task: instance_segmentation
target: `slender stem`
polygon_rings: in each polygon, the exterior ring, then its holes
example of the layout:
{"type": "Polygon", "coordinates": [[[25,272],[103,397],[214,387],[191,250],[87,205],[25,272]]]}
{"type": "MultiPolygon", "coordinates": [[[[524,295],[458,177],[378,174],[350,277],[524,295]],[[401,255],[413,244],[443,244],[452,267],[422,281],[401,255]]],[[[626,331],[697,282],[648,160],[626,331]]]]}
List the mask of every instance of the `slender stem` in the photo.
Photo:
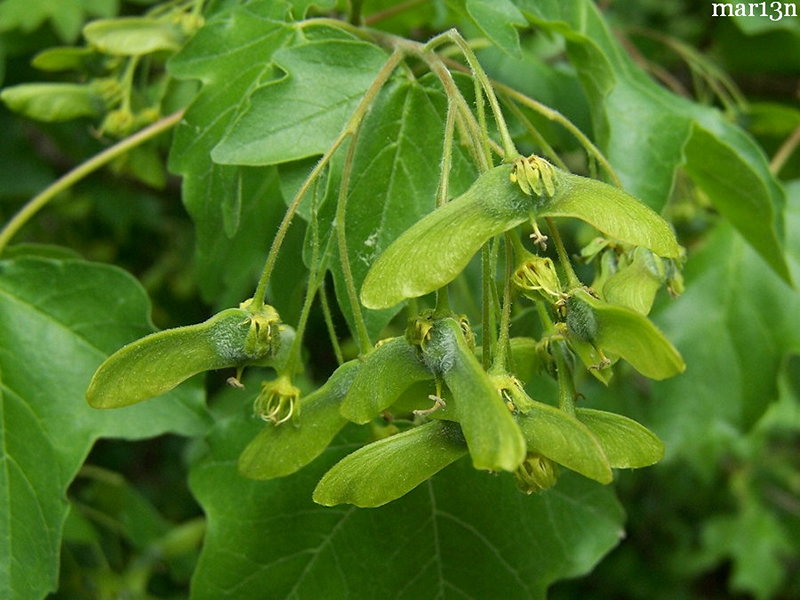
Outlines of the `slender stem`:
{"type": "Polygon", "coordinates": [[[490,324],[491,318],[491,310],[492,302],[490,286],[492,277],[490,253],[488,244],[484,244],[481,254],[482,279],[481,277],[482,289],[481,309],[482,333],[482,365],[485,370],[489,368],[492,356],[494,352],[495,334],[494,327],[490,324]]]}
{"type": "Polygon", "coordinates": [[[363,0],[350,0],[350,15],[349,22],[354,25],[358,26],[361,22],[361,12],[363,0]]]}
{"type": "Polygon", "coordinates": [[[439,207],[445,204],[448,199],[449,180],[452,160],[452,151],[455,121],[455,108],[453,100],[448,97],[448,105],[445,126],[442,158],[440,168],[440,178],[437,193],[437,197],[436,206],[439,207]]]}
{"type": "Polygon", "coordinates": [[[344,358],[337,336],[330,306],[328,301],[325,280],[323,277],[320,284],[319,297],[324,319],[335,357],[339,366],[344,363],[344,358]]]}
{"type": "Polygon", "coordinates": [[[487,171],[491,166],[491,159],[486,150],[483,141],[484,137],[480,126],[468,106],[465,99],[456,85],[450,72],[437,56],[431,53],[425,53],[420,56],[428,65],[432,72],[436,74],[443,86],[448,97],[456,103],[457,107],[470,136],[470,144],[473,148],[478,159],[478,167],[481,172],[487,171]]]}
{"type": "Polygon", "coordinates": [[[288,207],[279,226],[269,252],[254,295],[254,309],[258,310],[264,305],[268,282],[277,260],[278,254],[292,220],[302,199],[327,165],[336,151],[350,134],[346,128],[337,138],[320,159],[301,186],[288,207]]]}
{"type": "Polygon", "coordinates": [[[360,128],[357,128],[351,139],[342,172],[335,219],[339,256],[347,294],[353,316],[356,340],[361,354],[365,354],[371,349],[371,344],[358,297],[351,268],[347,243],[346,220],[346,212],[350,180],[360,128]]]}
{"type": "MultiPolygon", "coordinates": [[[[455,44],[461,51],[467,61],[473,76],[483,89],[489,102],[502,142],[504,158],[508,163],[519,156],[510,134],[496,96],[492,82],[484,71],[472,49],[456,29],[452,29],[440,36],[455,44]]],[[[439,43],[435,38],[425,46],[430,47],[439,43]]],[[[476,101],[480,95],[476,93],[476,101]]]]}
{"type": "Polygon", "coordinates": [[[568,365],[566,358],[566,354],[563,342],[553,342],[553,355],[555,359],[559,390],[559,408],[572,416],[575,412],[575,387],[572,372],[568,365]]]}
{"type": "Polygon", "coordinates": [[[27,221],[56,196],[69,188],[82,179],[131,149],[144,143],[176,125],[183,116],[185,111],[181,110],[154,123],[101,152],[73,169],[54,182],[24,205],[0,231],[0,255],[11,239],[27,221]]]}
{"type": "Polygon", "coordinates": [[[518,106],[504,94],[503,99],[511,111],[520,121],[528,133],[533,139],[535,143],[539,145],[543,154],[555,165],[565,170],[569,170],[567,166],[552,147],[518,106]]]}
{"type": "Polygon", "coordinates": [[[556,249],[560,263],[565,272],[570,288],[580,287],[582,285],[575,273],[573,269],[566,250],[559,232],[552,218],[546,217],[549,232],[556,249]]]}
{"type": "Polygon", "coordinates": [[[492,366],[492,371],[498,373],[506,372],[508,354],[510,349],[511,301],[511,281],[513,273],[514,260],[513,259],[513,235],[509,233],[505,233],[505,255],[506,271],[504,280],[503,295],[503,300],[497,349],[492,366]]]}
{"type": "MultiPolygon", "coordinates": [[[[319,286],[325,274],[325,269],[320,258],[320,254],[318,230],[318,198],[319,186],[317,180],[312,198],[311,215],[311,256],[307,287],[303,304],[296,329],[295,335],[283,373],[291,376],[302,371],[301,362],[301,352],[304,334],[311,308],[319,286]]],[[[324,255],[328,257],[328,247],[324,255]]]]}
{"type": "Polygon", "coordinates": [[[428,2],[430,0],[407,0],[407,1],[388,8],[365,17],[364,22],[365,25],[372,25],[378,22],[392,17],[400,13],[415,7],[420,4],[428,2]]]}
{"type": "MultiPolygon", "coordinates": [[[[550,346],[552,350],[551,353],[556,363],[557,377],[559,388],[559,408],[569,414],[574,415],[575,411],[574,398],[575,400],[575,388],[571,370],[567,362],[565,349],[562,341],[553,341],[550,346]]],[[[536,300],[537,311],[543,327],[543,336],[551,336],[555,333],[556,329],[544,303],[536,300]]]]}
{"type": "Polygon", "coordinates": [[[268,282],[275,265],[280,249],[292,220],[303,198],[312,184],[329,162],[336,151],[347,138],[353,134],[354,128],[358,126],[375,97],[404,56],[401,50],[395,50],[380,70],[342,131],[311,172],[291,202],[277,231],[271,247],[255,292],[253,306],[256,311],[264,305],[268,282]]]}
{"type": "Polygon", "coordinates": [[[509,96],[518,102],[532,109],[542,115],[549,120],[559,123],[573,135],[591,156],[594,156],[598,162],[608,174],[614,184],[618,187],[622,187],[620,180],[613,168],[605,157],[600,151],[583,132],[561,113],[543,104],[504,84],[494,81],[493,84],[496,88],[509,96]]]}
{"type": "Polygon", "coordinates": [[[771,161],[769,167],[772,174],[777,175],[785,164],[788,159],[800,144],[800,126],[798,126],[783,143],[776,152],[771,161]]]}

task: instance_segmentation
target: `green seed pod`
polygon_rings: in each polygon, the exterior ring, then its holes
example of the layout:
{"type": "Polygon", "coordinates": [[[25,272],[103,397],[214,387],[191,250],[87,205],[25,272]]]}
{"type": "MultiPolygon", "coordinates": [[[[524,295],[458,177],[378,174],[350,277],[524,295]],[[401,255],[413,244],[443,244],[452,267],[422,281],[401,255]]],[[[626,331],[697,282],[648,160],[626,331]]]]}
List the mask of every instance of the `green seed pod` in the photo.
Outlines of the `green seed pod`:
{"type": "Polygon", "coordinates": [[[626,306],[644,315],[649,313],[657,292],[665,282],[667,277],[667,261],[655,255],[647,249],[639,247],[634,249],[630,260],[618,267],[617,271],[606,280],[601,289],[603,298],[609,303],[626,306]]]}
{"type": "Polygon", "coordinates": [[[45,49],[34,56],[31,62],[32,66],[40,70],[52,72],[72,70],[82,71],[94,63],[99,62],[99,56],[90,48],[65,46],[67,47],[53,47],[45,49]]]}
{"type": "Polygon", "coordinates": [[[577,419],[589,428],[597,439],[602,447],[612,468],[637,468],[649,466],[659,461],[664,455],[664,445],[655,434],[634,420],[617,414],[593,409],[578,408],[575,415],[577,419]]]}
{"type": "Polygon", "coordinates": [[[176,51],[181,48],[183,40],[180,25],[148,17],[122,17],[110,19],[99,19],[91,22],[84,27],[83,34],[86,40],[101,53],[107,54],[129,56],[139,56],[159,51],[176,51]]]}
{"type": "Polygon", "coordinates": [[[598,322],[594,311],[590,305],[576,296],[570,296],[567,300],[567,308],[566,321],[568,332],[572,338],[585,342],[593,343],[597,337],[598,331],[598,322]]]}
{"type": "Polygon", "coordinates": [[[540,455],[533,453],[529,453],[525,460],[514,473],[519,489],[527,494],[538,493],[552,487],[557,482],[557,465],[549,459],[540,455]]]}
{"type": "Polygon", "coordinates": [[[341,412],[344,417],[356,423],[367,423],[393,404],[410,386],[421,381],[432,380],[434,376],[419,358],[417,347],[410,345],[404,337],[397,337],[386,341],[377,347],[364,358],[360,368],[341,406],[341,412]]]}
{"type": "Polygon", "coordinates": [[[467,343],[460,325],[455,319],[445,318],[436,321],[430,340],[423,352],[423,357],[429,369],[443,378],[453,397],[457,418],[467,442],[474,467],[480,469],[514,471],[524,459],[526,452],[524,439],[503,399],[489,376],[483,369],[467,343]]]}
{"type": "Polygon", "coordinates": [[[325,506],[347,503],[362,507],[377,507],[403,496],[466,453],[466,446],[456,423],[442,421],[432,421],[404,432],[372,443],[347,456],[329,470],[319,482],[313,494],[314,501],[325,506]]]}
{"type": "Polygon", "coordinates": [[[678,257],[681,250],[670,227],[659,215],[627,193],[602,182],[570,174],[553,167],[541,159],[535,169],[528,158],[520,167],[501,165],[482,174],[463,195],[441,206],[408,229],[389,246],[370,268],[361,290],[361,301],[366,307],[374,309],[388,308],[406,299],[430,293],[455,279],[482,245],[493,236],[513,228],[527,220],[545,217],[575,217],[583,220],[611,237],[630,244],[644,246],[660,256],[678,257]],[[533,197],[537,188],[541,193],[533,197]],[[525,185],[528,193],[519,185],[525,185]]]}
{"type": "Polygon", "coordinates": [[[101,95],[97,93],[91,84],[49,83],[31,83],[7,87],[0,92],[0,97],[11,110],[37,120],[48,122],[65,121],[81,117],[90,117],[99,116],[105,108],[105,104],[101,95]]]}
{"type": "MultiPolygon", "coordinates": [[[[87,402],[95,408],[112,408],[130,405],[165,393],[193,375],[204,371],[232,367],[237,367],[269,359],[277,349],[277,341],[258,347],[259,352],[249,352],[244,348],[252,327],[250,312],[240,309],[227,309],[215,315],[203,323],[161,331],[147,336],[125,346],[106,359],[94,374],[87,391],[87,402]]],[[[275,328],[275,338],[280,339],[279,330],[275,328]]]]}
{"type": "Polygon", "coordinates": [[[375,309],[391,307],[407,298],[422,296],[439,288],[456,278],[472,257],[488,239],[526,221],[534,201],[520,192],[520,188],[509,180],[512,165],[502,165],[486,172],[462,195],[438,208],[407,230],[385,250],[372,266],[366,277],[361,290],[361,301],[366,307],[375,309]]]}
{"type": "Polygon", "coordinates": [[[681,255],[681,249],[669,224],[649,207],[622,190],[599,181],[557,170],[556,175],[556,192],[552,198],[544,207],[537,211],[537,217],[571,217],[580,219],[612,238],[625,243],[646,248],[660,256],[674,258],[681,255]]]}
{"type": "Polygon", "coordinates": [[[361,367],[358,359],[343,364],[333,373],[324,385],[298,402],[297,416],[290,425],[278,427],[269,424],[250,442],[240,456],[238,463],[239,472],[248,478],[262,480],[290,475],[309,463],[322,453],[348,421],[340,415],[340,404],[361,367]]]}
{"type": "Polygon", "coordinates": [[[518,414],[517,420],[527,443],[528,451],[548,458],[589,478],[605,484],[610,483],[613,477],[608,459],[599,441],[588,427],[576,418],[553,406],[531,400],[530,409],[524,414],[518,414]]]}
{"type": "Polygon", "coordinates": [[[601,351],[623,358],[642,374],[652,379],[661,380],[677,374],[685,370],[685,363],[676,349],[653,324],[643,315],[627,307],[609,304],[593,297],[583,289],[575,289],[568,301],[567,325],[569,336],[578,342],[588,342],[601,351]]]}

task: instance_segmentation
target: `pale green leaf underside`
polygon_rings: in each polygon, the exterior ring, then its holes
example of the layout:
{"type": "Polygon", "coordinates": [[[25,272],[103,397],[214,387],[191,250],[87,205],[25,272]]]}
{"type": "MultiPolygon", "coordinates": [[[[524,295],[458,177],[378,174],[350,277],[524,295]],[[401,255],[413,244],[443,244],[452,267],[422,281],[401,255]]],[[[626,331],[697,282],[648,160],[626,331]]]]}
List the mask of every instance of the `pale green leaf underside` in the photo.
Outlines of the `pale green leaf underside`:
{"type": "Polygon", "coordinates": [[[634,420],[618,414],[593,409],[577,408],[575,417],[590,429],[594,436],[599,442],[612,468],[637,468],[649,466],[661,460],[664,454],[664,445],[655,434],[634,420]]]}
{"type": "Polygon", "coordinates": [[[171,431],[195,436],[204,432],[208,423],[198,386],[185,387],[171,392],[165,402],[143,404],[113,412],[97,411],[87,406],[84,393],[94,370],[115,348],[153,330],[148,318],[150,307],[143,289],[132,277],[115,268],[81,261],[23,258],[0,262],[0,512],[0,597],[10,600],[28,600],[46,595],[56,587],[61,528],[67,511],[66,489],[96,439],[103,436],[137,439],[171,431]]]}
{"type": "Polygon", "coordinates": [[[269,479],[286,476],[296,472],[320,455],[348,421],[340,414],[340,404],[360,366],[359,361],[350,361],[337,369],[323,386],[300,400],[298,417],[279,426],[267,424],[247,446],[238,460],[239,471],[245,476],[254,479],[269,479]]]}
{"type": "Polygon", "coordinates": [[[377,507],[401,497],[465,454],[467,450],[457,426],[452,422],[432,421],[426,424],[367,445],[344,458],[325,474],[314,491],[314,501],[325,506],[347,503],[362,507],[377,507]]]}

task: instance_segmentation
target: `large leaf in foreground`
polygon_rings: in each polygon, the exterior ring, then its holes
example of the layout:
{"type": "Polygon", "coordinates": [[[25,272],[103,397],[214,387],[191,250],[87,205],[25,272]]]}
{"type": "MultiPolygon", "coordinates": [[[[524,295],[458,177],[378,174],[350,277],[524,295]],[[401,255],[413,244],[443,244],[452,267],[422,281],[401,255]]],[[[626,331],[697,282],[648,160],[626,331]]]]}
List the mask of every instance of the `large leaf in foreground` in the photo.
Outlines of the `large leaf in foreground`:
{"type": "Polygon", "coordinates": [[[254,598],[405,598],[419,600],[447,597],[494,598],[500,589],[505,599],[542,599],[552,581],[585,573],[620,539],[622,513],[610,489],[565,472],[554,489],[531,497],[518,492],[511,477],[493,477],[474,471],[467,461],[460,461],[399,500],[377,509],[346,507],[325,508],[313,503],[310,495],[320,477],[334,462],[364,442],[351,436],[328,449],[315,463],[289,478],[262,482],[244,480],[236,471],[236,458],[260,425],[241,417],[220,422],[209,438],[210,454],[192,468],[191,486],[208,517],[208,534],[193,581],[192,600],[250,600],[254,598]]]}
{"type": "Polygon", "coordinates": [[[149,303],[140,285],[120,269],[83,262],[24,258],[0,263],[0,461],[0,597],[11,600],[31,600],[55,589],[62,525],[68,510],[65,491],[97,437],[111,436],[135,439],[157,435],[167,431],[197,436],[209,425],[198,388],[185,386],[172,392],[159,403],[146,403],[115,411],[98,411],[87,406],[84,394],[95,368],[112,352],[124,344],[153,330],[149,320],[149,303]]]}

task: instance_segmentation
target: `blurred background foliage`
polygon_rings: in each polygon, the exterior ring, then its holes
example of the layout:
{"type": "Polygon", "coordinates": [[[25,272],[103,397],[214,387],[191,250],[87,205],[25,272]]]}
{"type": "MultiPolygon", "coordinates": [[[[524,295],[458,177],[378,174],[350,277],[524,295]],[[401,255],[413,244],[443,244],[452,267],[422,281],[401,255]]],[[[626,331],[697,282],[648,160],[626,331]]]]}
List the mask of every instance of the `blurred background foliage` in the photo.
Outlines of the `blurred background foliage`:
{"type": "MultiPolygon", "coordinates": [[[[626,538],[587,577],[555,585],[552,598],[711,599],[734,598],[800,598],[800,353],[780,356],[774,385],[764,385],[755,347],[729,355],[736,364],[730,376],[739,401],[696,383],[721,366],[708,356],[717,352],[714,336],[730,335],[732,344],[748,344],[747,330],[755,322],[768,322],[777,312],[798,310],[797,295],[775,277],[680,173],[668,210],[691,257],[687,272],[687,299],[679,306],[661,298],[658,321],[686,355],[695,387],[665,381],[651,388],[629,373],[606,390],[586,380],[586,395],[599,405],[628,414],[659,433],[668,445],[667,460],[651,469],[620,474],[616,488],[627,515],[626,538]],[[751,423],[732,419],[725,402],[745,402],[752,391],[764,408],[751,423]],[[691,337],[680,323],[695,318],[698,310],[712,322],[699,339],[691,337]]],[[[800,281],[800,155],[785,144],[800,128],[800,19],[711,18],[709,3],[690,0],[599,0],[598,5],[631,57],[654,78],[676,93],[719,108],[753,136],[777,165],[777,174],[787,185],[787,249],[796,283],[800,281]]],[[[164,435],[147,441],[100,440],[68,492],[71,505],[62,548],[61,588],[52,598],[185,598],[204,529],[201,510],[187,487],[188,468],[203,442],[164,435]]],[[[118,264],[141,280],[153,302],[153,321],[161,328],[203,320],[212,309],[203,299],[193,268],[194,228],[181,202],[179,179],[163,171],[169,140],[161,139],[149,146],[148,154],[116,162],[111,169],[96,173],[66,192],[26,226],[10,251],[56,256],[74,253],[89,260],[118,264]]],[[[49,124],[19,117],[0,105],[0,222],[59,175],[99,151],[110,141],[91,118],[49,124]]],[[[156,2],[107,0],[0,0],[0,82],[4,87],[31,81],[73,81],[70,72],[41,72],[30,65],[33,57],[47,47],[78,43],[83,24],[92,18],[140,14],[156,2]]],[[[484,49],[479,56],[491,75],[559,109],[585,131],[592,131],[588,102],[558,37],[527,31],[520,38],[531,59],[523,70],[497,49],[484,49]]],[[[481,33],[442,0],[409,4],[409,9],[390,14],[399,3],[388,0],[365,0],[361,12],[379,28],[421,40],[454,24],[469,34],[481,33]]],[[[312,376],[326,377],[336,363],[318,310],[310,326],[312,376]]],[[[286,285],[276,290],[274,302],[289,321],[299,307],[297,264],[286,263],[275,272],[286,285]]],[[[580,161],[574,143],[543,120],[533,118],[567,161],[580,161]]],[[[213,398],[224,383],[210,374],[211,406],[225,406],[213,398]]],[[[286,251],[302,246],[303,229],[294,228],[286,251]]],[[[266,231],[273,231],[282,214],[277,210],[262,223],[266,231]]],[[[785,317],[781,323],[800,331],[800,312],[785,317]]],[[[245,274],[238,285],[247,291],[257,273],[245,274]]],[[[234,1],[207,2],[206,10],[213,11],[234,1]]],[[[192,91],[175,89],[175,104],[192,91]]],[[[574,247],[586,232],[574,230],[574,247]]],[[[345,331],[343,316],[336,314],[339,331],[345,331]]]]}

